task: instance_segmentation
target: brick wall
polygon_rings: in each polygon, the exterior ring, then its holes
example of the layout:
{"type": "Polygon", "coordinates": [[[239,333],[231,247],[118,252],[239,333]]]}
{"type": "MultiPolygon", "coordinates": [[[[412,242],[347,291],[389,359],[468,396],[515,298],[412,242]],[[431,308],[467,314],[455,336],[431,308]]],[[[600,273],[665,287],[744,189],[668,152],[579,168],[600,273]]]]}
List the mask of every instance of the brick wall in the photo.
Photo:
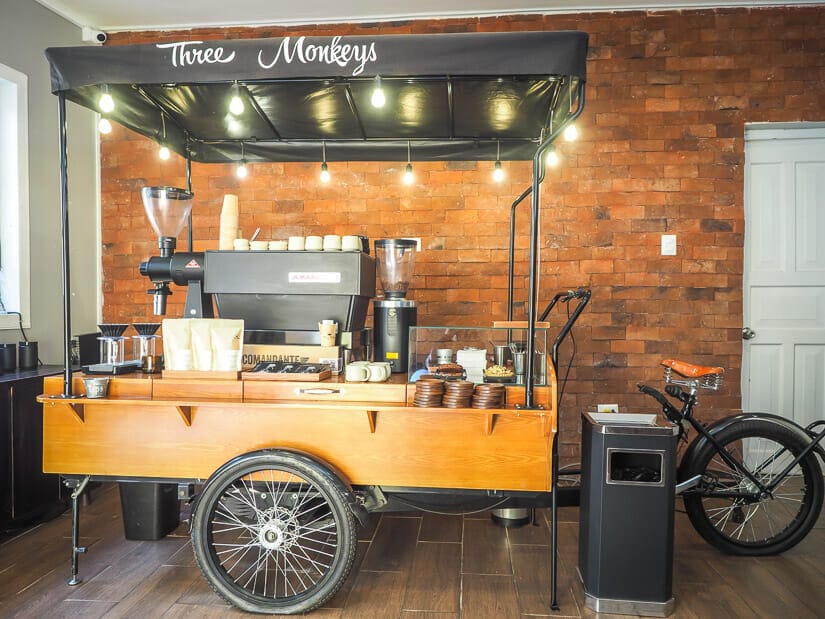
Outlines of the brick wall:
{"type": "MultiPolygon", "coordinates": [[[[825,11],[819,7],[539,16],[423,21],[294,28],[218,29],[165,33],[122,33],[111,35],[110,45],[172,39],[380,33],[578,29],[590,33],[587,93],[578,142],[558,145],[564,164],[549,173],[542,187],[541,304],[558,290],[581,286],[593,288],[593,299],[575,332],[576,353],[563,399],[563,456],[577,451],[578,411],[598,402],[619,402],[637,410],[645,402],[634,393],[637,380],[660,381],[659,359],[674,355],[699,363],[725,366],[729,371],[723,393],[704,399],[706,418],[740,404],[743,243],[744,124],[748,122],[825,121],[825,11]],[[659,256],[660,234],[677,234],[678,256],[659,256]]],[[[247,179],[238,182],[228,165],[192,165],[192,184],[196,197],[194,226],[195,250],[216,247],[218,216],[224,192],[240,196],[242,229],[248,234],[260,225],[262,238],[284,238],[291,234],[364,234],[370,237],[418,236],[424,239],[411,296],[419,302],[419,324],[483,325],[506,316],[507,242],[511,201],[530,183],[530,163],[504,164],[508,179],[499,186],[491,182],[492,163],[416,163],[416,182],[411,188],[400,184],[403,163],[330,163],[333,180],[327,187],[318,183],[319,164],[256,164],[247,179]]],[[[148,184],[185,186],[184,165],[178,157],[162,164],[156,157],[156,145],[119,127],[102,141],[104,319],[125,323],[152,319],[148,282],[137,274],[138,261],[155,253],[155,241],[143,214],[138,190],[148,184]]],[[[526,272],[526,214],[519,217],[517,300],[524,300],[526,272]]],[[[177,291],[170,302],[170,315],[180,315],[185,291],[177,291]]],[[[562,375],[571,351],[569,344],[562,349],[562,375]]]]}

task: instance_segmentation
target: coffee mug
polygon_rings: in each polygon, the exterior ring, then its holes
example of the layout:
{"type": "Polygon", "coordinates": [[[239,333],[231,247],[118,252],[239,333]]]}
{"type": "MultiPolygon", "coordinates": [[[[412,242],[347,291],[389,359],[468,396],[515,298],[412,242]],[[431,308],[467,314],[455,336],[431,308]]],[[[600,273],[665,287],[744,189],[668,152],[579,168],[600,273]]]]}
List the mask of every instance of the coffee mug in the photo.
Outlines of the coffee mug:
{"type": "Polygon", "coordinates": [[[250,242],[250,249],[254,251],[263,251],[269,249],[269,243],[266,241],[260,241],[256,240],[250,242]]]}
{"type": "Polygon", "coordinates": [[[305,242],[305,250],[323,250],[323,238],[320,236],[307,236],[305,242]]]}
{"type": "Polygon", "coordinates": [[[234,250],[241,251],[246,251],[250,249],[250,245],[248,240],[240,238],[241,239],[234,239],[233,244],[234,250]]]}
{"type": "Polygon", "coordinates": [[[280,241],[270,241],[268,245],[269,250],[288,250],[288,245],[287,241],[278,240],[280,241]]]}
{"type": "Polygon", "coordinates": [[[304,237],[300,236],[290,236],[288,240],[288,245],[287,249],[293,251],[299,251],[304,250],[305,246],[305,242],[304,237]]]}

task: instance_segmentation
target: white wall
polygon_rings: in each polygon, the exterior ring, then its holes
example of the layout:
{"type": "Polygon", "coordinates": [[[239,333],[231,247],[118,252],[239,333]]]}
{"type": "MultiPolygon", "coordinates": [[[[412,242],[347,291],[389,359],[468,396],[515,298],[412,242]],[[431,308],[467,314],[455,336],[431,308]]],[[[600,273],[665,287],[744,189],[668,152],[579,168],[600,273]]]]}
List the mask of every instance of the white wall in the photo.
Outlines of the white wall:
{"type": "MultiPolygon", "coordinates": [[[[43,52],[49,46],[81,45],[81,29],[32,0],[0,0],[0,62],[28,76],[28,134],[31,328],[27,330],[28,339],[39,341],[39,356],[44,363],[63,363],[63,301],[61,269],[61,233],[57,97],[50,92],[49,68],[43,52]]],[[[98,145],[94,113],[67,102],[68,134],[68,160],[71,266],[72,334],[94,331],[99,311],[99,246],[97,157],[98,145]]],[[[0,342],[15,342],[21,339],[19,330],[0,330],[0,342]]]]}

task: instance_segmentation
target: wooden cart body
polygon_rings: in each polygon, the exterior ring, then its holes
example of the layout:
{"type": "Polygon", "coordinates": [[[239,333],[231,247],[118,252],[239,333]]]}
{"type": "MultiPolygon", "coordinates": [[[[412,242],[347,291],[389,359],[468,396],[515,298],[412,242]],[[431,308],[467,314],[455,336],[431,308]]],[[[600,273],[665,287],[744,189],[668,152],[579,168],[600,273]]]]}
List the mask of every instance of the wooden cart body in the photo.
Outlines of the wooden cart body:
{"type": "MultiPolygon", "coordinates": [[[[498,409],[448,408],[424,408],[412,406],[416,386],[394,376],[388,383],[347,383],[337,377],[320,383],[178,379],[139,376],[111,378],[109,395],[102,399],[49,397],[62,392],[62,377],[46,378],[44,397],[44,471],[67,475],[204,480],[225,463],[238,456],[265,448],[287,448],[307,453],[338,472],[347,484],[426,488],[443,488],[550,492],[551,488],[551,452],[556,430],[555,381],[536,389],[536,397],[544,409],[520,410],[524,389],[516,386],[507,387],[507,407],[498,409]]],[[[83,393],[81,374],[74,375],[73,393],[83,393]]]]}

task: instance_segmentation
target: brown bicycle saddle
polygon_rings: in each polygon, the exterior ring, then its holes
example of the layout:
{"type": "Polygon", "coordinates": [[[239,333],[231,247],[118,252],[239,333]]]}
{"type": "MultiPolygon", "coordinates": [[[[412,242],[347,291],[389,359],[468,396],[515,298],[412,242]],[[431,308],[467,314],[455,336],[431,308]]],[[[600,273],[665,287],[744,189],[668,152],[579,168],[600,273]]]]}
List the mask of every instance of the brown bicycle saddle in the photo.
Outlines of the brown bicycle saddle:
{"type": "Polygon", "coordinates": [[[678,360],[672,359],[666,359],[661,361],[661,365],[669,368],[680,375],[691,378],[696,378],[714,374],[724,374],[724,368],[720,367],[711,367],[701,366],[678,360]]]}

